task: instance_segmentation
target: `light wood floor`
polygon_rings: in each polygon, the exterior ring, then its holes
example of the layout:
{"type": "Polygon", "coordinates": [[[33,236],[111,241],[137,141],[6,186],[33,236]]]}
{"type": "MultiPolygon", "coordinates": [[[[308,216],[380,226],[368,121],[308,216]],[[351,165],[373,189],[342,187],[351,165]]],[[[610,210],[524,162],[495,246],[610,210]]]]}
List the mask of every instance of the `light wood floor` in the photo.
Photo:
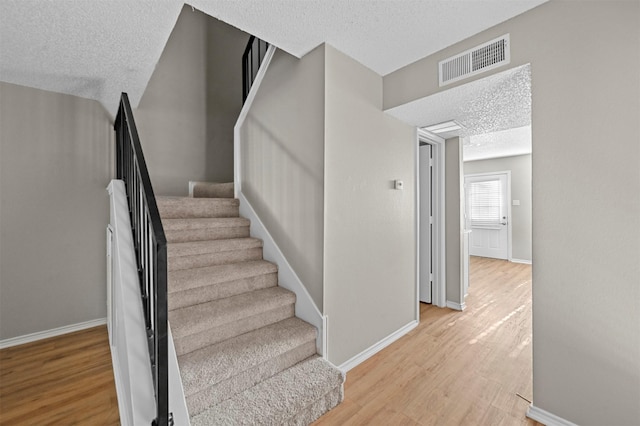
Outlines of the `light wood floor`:
{"type": "Polygon", "coordinates": [[[106,325],[40,341],[0,350],[0,425],[119,425],[119,418],[116,394],[106,325]]]}
{"type": "Polygon", "coordinates": [[[314,425],[479,425],[532,426],[540,424],[525,417],[529,403],[517,395],[532,400],[531,303],[531,266],[492,259],[471,257],[470,286],[466,311],[459,312],[421,304],[421,324],[410,333],[349,372],[345,386],[345,399],[343,403],[317,421],[314,425]]]}
{"type": "MultiPolygon", "coordinates": [[[[421,304],[421,323],[412,332],[349,372],[345,388],[345,402],[317,421],[315,425],[540,425],[524,416],[529,403],[517,394],[531,401],[531,266],[481,258],[472,258],[469,296],[466,311],[458,312],[421,304]]],[[[106,326],[87,330],[0,351],[0,425],[117,425],[119,419],[106,326]]]]}

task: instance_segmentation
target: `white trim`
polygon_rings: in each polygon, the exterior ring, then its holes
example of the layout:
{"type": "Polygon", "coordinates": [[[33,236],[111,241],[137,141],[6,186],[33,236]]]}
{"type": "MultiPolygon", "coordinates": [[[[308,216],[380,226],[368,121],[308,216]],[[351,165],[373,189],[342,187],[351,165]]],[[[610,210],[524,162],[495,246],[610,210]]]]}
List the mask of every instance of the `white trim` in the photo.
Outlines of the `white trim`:
{"type": "Polygon", "coordinates": [[[196,181],[189,181],[188,184],[188,197],[193,197],[194,188],[197,183],[200,183],[196,181]]]}
{"type": "Polygon", "coordinates": [[[446,307],[455,310],[460,311],[464,311],[465,307],[466,309],[466,305],[464,302],[460,304],[460,303],[455,302],[447,300],[446,303],[446,307]]]}
{"type": "Polygon", "coordinates": [[[345,374],[350,370],[363,362],[380,351],[396,341],[408,333],[419,325],[418,321],[414,320],[381,340],[348,360],[339,366],[337,367],[345,374]]]}
{"type": "Polygon", "coordinates": [[[19,345],[34,342],[40,340],[58,336],[107,324],[107,317],[74,324],[73,324],[52,329],[6,339],[0,341],[0,349],[2,349],[19,345]]]}
{"type": "MultiPolygon", "coordinates": [[[[142,308],[140,301],[139,279],[137,271],[127,202],[123,181],[113,179],[108,186],[110,197],[110,226],[113,231],[112,252],[113,269],[112,276],[112,302],[115,314],[109,329],[114,376],[121,424],[127,426],[150,424],[155,416],[156,405],[154,395],[153,380],[149,363],[149,351],[142,308]]],[[[189,426],[189,418],[171,332],[169,327],[168,333],[169,393],[169,410],[173,413],[175,424],[189,426]]]]}
{"type": "Polygon", "coordinates": [[[136,266],[127,199],[123,180],[112,180],[107,188],[110,198],[110,225],[113,231],[112,252],[113,269],[112,274],[113,296],[112,303],[115,307],[116,314],[109,329],[110,345],[120,418],[120,423],[124,426],[150,423],[155,416],[155,400],[153,392],[153,381],[149,364],[149,356],[142,304],[140,303],[139,282],[136,266]]]}
{"type": "Polygon", "coordinates": [[[511,260],[510,258],[510,262],[516,263],[527,264],[531,265],[532,263],[532,261],[531,260],[521,259],[512,258],[511,260]]]}
{"type": "MultiPolygon", "coordinates": [[[[432,144],[432,154],[434,162],[434,169],[433,192],[432,196],[434,204],[434,251],[433,255],[434,259],[434,283],[432,297],[432,304],[441,307],[446,307],[446,233],[445,194],[445,139],[430,132],[418,129],[418,146],[421,141],[432,144]]],[[[419,204],[416,207],[416,215],[419,221],[419,204]]],[[[418,287],[419,285],[419,275],[418,277],[418,287]]]]}
{"type": "Polygon", "coordinates": [[[577,426],[576,424],[535,406],[531,404],[526,414],[527,417],[543,424],[547,426],[577,426]]]}
{"type": "Polygon", "coordinates": [[[415,171],[415,223],[416,229],[415,233],[416,237],[416,254],[415,258],[416,266],[416,275],[415,312],[414,316],[415,320],[419,322],[420,318],[420,304],[421,300],[420,295],[420,286],[421,270],[420,266],[421,260],[420,254],[421,238],[421,225],[420,194],[421,190],[420,181],[420,138],[417,127],[415,136],[417,141],[414,148],[414,155],[415,159],[414,163],[415,171]]]}
{"type": "Polygon", "coordinates": [[[168,346],[169,392],[169,403],[170,411],[173,415],[174,425],[191,426],[182,380],[173,339],[170,323],[168,323],[167,331],[168,335],[168,346]]]}
{"type": "Polygon", "coordinates": [[[237,192],[237,197],[240,202],[240,215],[250,220],[250,233],[252,237],[261,239],[263,242],[263,258],[278,265],[278,284],[282,287],[294,292],[296,294],[295,315],[305,321],[315,326],[318,330],[316,345],[318,353],[325,358],[327,357],[326,336],[326,320],[312,298],[304,285],[291,266],[273,238],[251,205],[242,192],[237,192]]]}
{"type": "Polygon", "coordinates": [[[254,80],[249,93],[247,97],[234,127],[234,185],[235,197],[238,198],[238,196],[241,191],[241,138],[240,129],[246,118],[259,88],[263,80],[274,54],[276,49],[274,45],[269,45],[269,46],[254,80]]]}

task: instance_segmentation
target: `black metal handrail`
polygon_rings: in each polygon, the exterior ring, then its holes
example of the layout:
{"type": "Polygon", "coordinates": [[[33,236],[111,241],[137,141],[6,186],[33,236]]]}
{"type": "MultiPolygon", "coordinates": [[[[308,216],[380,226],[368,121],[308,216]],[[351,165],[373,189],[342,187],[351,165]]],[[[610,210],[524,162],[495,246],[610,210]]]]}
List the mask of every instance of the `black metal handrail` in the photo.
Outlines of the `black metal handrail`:
{"type": "Polygon", "coordinates": [[[269,44],[261,39],[251,36],[248,42],[242,57],[243,92],[243,105],[246,100],[261,64],[267,51],[269,44]]]}
{"type": "Polygon", "coordinates": [[[168,381],[167,282],[167,257],[166,240],[157,205],[127,94],[123,92],[114,126],[116,134],[116,177],[124,181],[127,195],[140,282],[142,303],[144,312],[149,349],[150,360],[156,401],[156,418],[152,421],[152,426],[166,426],[173,425],[173,416],[169,412],[168,381]]]}

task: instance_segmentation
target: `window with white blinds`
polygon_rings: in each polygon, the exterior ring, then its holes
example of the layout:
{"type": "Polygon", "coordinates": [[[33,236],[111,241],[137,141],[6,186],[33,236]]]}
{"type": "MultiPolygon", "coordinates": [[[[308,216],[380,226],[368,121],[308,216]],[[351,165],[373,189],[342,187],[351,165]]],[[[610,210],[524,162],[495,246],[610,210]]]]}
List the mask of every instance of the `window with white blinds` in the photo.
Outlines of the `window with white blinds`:
{"type": "Polygon", "coordinates": [[[469,208],[469,220],[472,227],[491,226],[499,226],[502,220],[504,210],[502,188],[501,180],[489,180],[491,181],[469,182],[467,187],[469,208]]]}

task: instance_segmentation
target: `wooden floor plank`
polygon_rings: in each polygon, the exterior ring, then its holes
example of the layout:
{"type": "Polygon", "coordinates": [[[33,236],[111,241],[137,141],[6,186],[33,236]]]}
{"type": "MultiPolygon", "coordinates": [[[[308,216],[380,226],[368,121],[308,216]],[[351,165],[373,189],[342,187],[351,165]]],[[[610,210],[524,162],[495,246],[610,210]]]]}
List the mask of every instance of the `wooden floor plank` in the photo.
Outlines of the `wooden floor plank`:
{"type": "Polygon", "coordinates": [[[345,402],[318,420],[315,425],[405,424],[416,425],[505,425],[542,426],[525,416],[529,403],[518,395],[531,400],[532,379],[531,324],[531,266],[493,259],[472,257],[470,264],[470,285],[466,311],[461,312],[420,304],[420,325],[408,334],[349,372],[345,386],[345,402]]]}
{"type": "Polygon", "coordinates": [[[118,407],[106,325],[0,350],[0,425],[119,425],[118,407]]]}
{"type": "MultiPolygon", "coordinates": [[[[343,403],[317,421],[315,425],[540,425],[524,416],[529,403],[517,394],[531,401],[531,267],[526,265],[475,257],[471,259],[470,287],[466,311],[459,312],[421,304],[421,323],[416,329],[348,373],[343,403]]],[[[67,425],[76,424],[119,425],[118,409],[106,328],[104,326],[15,347],[0,350],[0,425],[67,425]]]]}

